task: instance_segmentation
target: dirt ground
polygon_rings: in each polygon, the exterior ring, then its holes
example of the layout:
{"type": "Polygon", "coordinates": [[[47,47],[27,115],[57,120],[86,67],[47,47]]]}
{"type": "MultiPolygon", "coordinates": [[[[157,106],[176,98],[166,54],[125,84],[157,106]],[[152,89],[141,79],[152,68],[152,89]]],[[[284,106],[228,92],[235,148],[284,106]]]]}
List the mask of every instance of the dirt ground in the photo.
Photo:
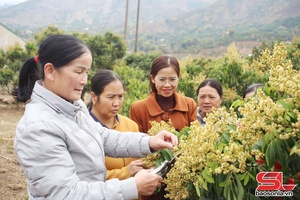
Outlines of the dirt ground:
{"type": "MultiPolygon", "coordinates": [[[[27,200],[28,196],[26,186],[26,181],[24,173],[22,169],[19,165],[16,158],[14,151],[13,145],[15,133],[16,126],[18,122],[22,116],[24,112],[24,104],[16,105],[11,95],[4,95],[0,94],[0,200],[27,200]]],[[[89,102],[90,98],[89,94],[86,94],[85,99],[85,103],[89,102]]]]}
{"type": "Polygon", "coordinates": [[[3,103],[3,94],[0,97],[0,158],[0,200],[19,200],[28,199],[28,196],[26,188],[26,182],[24,174],[22,168],[18,164],[14,151],[13,142],[15,134],[15,130],[16,126],[22,115],[24,111],[24,106],[18,106],[14,104],[7,103],[3,103]]]}

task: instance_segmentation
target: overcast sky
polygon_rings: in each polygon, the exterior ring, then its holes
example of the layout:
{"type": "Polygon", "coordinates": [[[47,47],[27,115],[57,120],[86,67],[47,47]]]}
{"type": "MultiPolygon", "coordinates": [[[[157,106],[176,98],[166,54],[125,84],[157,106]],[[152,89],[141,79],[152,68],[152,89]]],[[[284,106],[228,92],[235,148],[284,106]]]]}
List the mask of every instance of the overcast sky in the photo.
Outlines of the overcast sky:
{"type": "Polygon", "coordinates": [[[25,1],[27,0],[0,0],[0,6],[2,6],[6,4],[9,5],[14,5],[25,1]]]}

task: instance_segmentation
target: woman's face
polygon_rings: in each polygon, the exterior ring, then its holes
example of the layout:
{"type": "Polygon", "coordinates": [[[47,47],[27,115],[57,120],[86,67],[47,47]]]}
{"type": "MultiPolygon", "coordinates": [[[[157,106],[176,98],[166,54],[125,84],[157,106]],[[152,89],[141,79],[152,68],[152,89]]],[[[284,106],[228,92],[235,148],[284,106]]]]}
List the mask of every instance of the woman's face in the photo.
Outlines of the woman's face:
{"type": "MultiPolygon", "coordinates": [[[[72,102],[80,99],[85,85],[87,84],[87,78],[88,72],[91,67],[92,61],[92,57],[90,53],[86,53],[59,69],[54,69],[53,67],[49,70],[46,69],[47,72],[44,84],[45,87],[57,95],[68,101],[72,102]]],[[[46,65],[52,66],[52,64],[48,63],[44,66],[47,68],[46,65]]]]}
{"type": "Polygon", "coordinates": [[[112,82],[105,86],[103,92],[98,96],[97,96],[93,93],[91,93],[93,103],[93,107],[92,109],[93,113],[97,116],[101,116],[102,120],[104,117],[105,119],[114,118],[117,114],[121,108],[124,102],[124,91],[122,83],[118,80],[116,80],[112,82]]]}
{"type": "Polygon", "coordinates": [[[245,96],[244,100],[246,100],[253,96],[254,96],[256,91],[252,91],[252,92],[247,93],[245,96]]]}
{"type": "Polygon", "coordinates": [[[178,77],[176,72],[172,67],[168,67],[160,70],[158,72],[154,78],[151,74],[150,76],[152,83],[156,85],[155,86],[157,90],[157,94],[158,94],[164,97],[169,97],[177,90],[179,77],[178,77]]]}
{"type": "Polygon", "coordinates": [[[198,105],[200,108],[201,113],[205,116],[207,115],[205,114],[211,112],[211,111],[213,107],[218,108],[220,107],[222,100],[216,89],[208,85],[199,89],[198,95],[197,100],[198,98],[198,105]]]}

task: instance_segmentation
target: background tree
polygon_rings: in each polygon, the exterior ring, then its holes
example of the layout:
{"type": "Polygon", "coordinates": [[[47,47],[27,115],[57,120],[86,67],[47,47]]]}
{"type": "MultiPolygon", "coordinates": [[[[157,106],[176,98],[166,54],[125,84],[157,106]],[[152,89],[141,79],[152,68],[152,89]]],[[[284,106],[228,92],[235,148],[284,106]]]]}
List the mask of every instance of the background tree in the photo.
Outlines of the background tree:
{"type": "Polygon", "coordinates": [[[24,61],[30,57],[32,57],[36,54],[36,50],[35,45],[31,43],[27,43],[24,49],[18,45],[13,46],[8,48],[6,52],[3,50],[0,51],[0,86],[5,89],[6,92],[10,94],[13,88],[17,87],[18,81],[19,72],[21,68],[24,61]]]}
{"type": "Polygon", "coordinates": [[[300,37],[295,37],[292,42],[291,45],[290,45],[287,47],[288,57],[292,62],[294,69],[299,70],[300,70],[300,37]]]}
{"type": "Polygon", "coordinates": [[[124,59],[124,64],[132,68],[136,68],[140,69],[144,72],[143,79],[143,80],[148,81],[149,77],[149,74],[151,66],[152,63],[155,58],[162,54],[161,52],[157,51],[152,51],[154,52],[144,53],[139,53],[131,54],[127,54],[124,59]]]}
{"type": "Polygon", "coordinates": [[[48,25],[48,27],[39,32],[38,32],[34,35],[34,39],[35,39],[37,45],[39,46],[39,44],[49,36],[53,34],[63,34],[67,33],[63,30],[58,29],[56,26],[52,25],[48,25]]]}
{"type": "MultiPolygon", "coordinates": [[[[239,53],[234,43],[228,47],[223,57],[215,59],[206,59],[202,57],[193,58],[192,56],[188,56],[179,60],[181,71],[181,75],[178,87],[178,92],[196,100],[196,90],[199,84],[206,78],[214,78],[218,80],[222,83],[224,95],[222,104],[229,108],[235,99],[240,99],[245,88],[254,83],[266,83],[268,80],[268,74],[262,71],[269,64],[252,57],[252,61],[247,58],[243,58],[239,53]],[[258,70],[257,66],[262,66],[258,70]]],[[[113,70],[124,80],[126,88],[126,100],[121,111],[122,114],[128,115],[130,104],[135,101],[146,97],[149,93],[149,74],[152,61],[164,52],[158,51],[154,51],[147,53],[126,54],[126,47],[121,37],[112,33],[108,32],[103,35],[91,35],[87,32],[83,33],[74,32],[69,34],[73,34],[85,41],[91,50],[93,58],[92,68],[89,73],[88,82],[83,93],[82,98],[84,98],[85,93],[90,90],[90,81],[92,76],[100,69],[109,69],[113,70]]],[[[6,51],[0,50],[0,86],[10,92],[10,88],[15,87],[18,82],[18,74],[23,61],[30,57],[34,57],[37,53],[37,47],[42,40],[52,34],[60,33],[67,34],[63,31],[55,27],[50,25],[45,29],[35,35],[36,41],[26,44],[25,50],[18,46],[12,47],[6,51]]],[[[295,69],[299,69],[299,38],[295,38],[290,45],[286,46],[288,54],[287,54],[292,61],[295,69]]],[[[272,57],[273,42],[269,48],[267,44],[263,43],[261,47],[257,48],[258,58],[263,57],[272,57]],[[261,51],[266,48],[271,49],[267,51],[261,51]],[[263,56],[261,52],[265,52],[263,56]]],[[[160,41],[158,36],[157,41],[160,41]]]]}
{"type": "Polygon", "coordinates": [[[129,111],[131,103],[136,101],[147,97],[149,93],[149,82],[142,79],[140,78],[146,76],[144,75],[144,71],[138,68],[134,68],[124,65],[121,61],[119,64],[115,65],[114,70],[119,76],[123,82],[125,86],[125,100],[121,110],[120,109],[120,113],[126,116],[129,116],[129,111]]]}
{"type": "Polygon", "coordinates": [[[96,71],[100,69],[110,69],[112,70],[116,60],[121,59],[125,56],[126,52],[126,48],[122,39],[118,36],[112,33],[108,32],[107,31],[104,35],[100,35],[100,34],[94,36],[84,37],[85,42],[86,42],[90,49],[92,53],[93,58],[93,62],[92,71],[96,71]]]}

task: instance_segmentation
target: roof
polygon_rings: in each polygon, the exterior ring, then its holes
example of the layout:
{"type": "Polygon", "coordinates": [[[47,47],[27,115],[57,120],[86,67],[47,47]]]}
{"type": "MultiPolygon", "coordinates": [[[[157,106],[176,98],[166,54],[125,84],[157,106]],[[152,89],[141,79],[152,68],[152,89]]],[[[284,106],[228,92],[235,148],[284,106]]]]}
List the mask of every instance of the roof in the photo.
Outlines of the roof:
{"type": "Polygon", "coordinates": [[[18,44],[23,48],[25,48],[26,41],[20,37],[8,28],[7,27],[0,23],[0,48],[4,50],[5,51],[11,46],[16,46],[14,45],[18,44]]]}

